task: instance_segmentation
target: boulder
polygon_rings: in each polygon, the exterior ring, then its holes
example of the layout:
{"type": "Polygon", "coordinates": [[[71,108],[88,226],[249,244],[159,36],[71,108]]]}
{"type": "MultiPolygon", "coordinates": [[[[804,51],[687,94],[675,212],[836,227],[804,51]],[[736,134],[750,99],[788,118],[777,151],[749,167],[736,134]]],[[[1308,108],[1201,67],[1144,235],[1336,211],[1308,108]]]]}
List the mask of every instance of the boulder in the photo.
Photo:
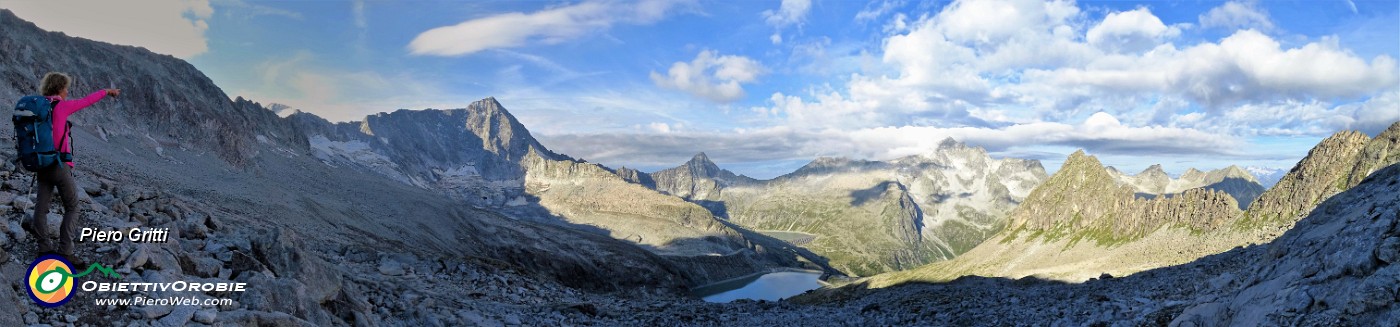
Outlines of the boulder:
{"type": "Polygon", "coordinates": [[[195,312],[192,318],[193,321],[204,324],[213,324],[217,317],[218,311],[213,308],[205,308],[207,309],[202,309],[195,312]]]}
{"type": "Polygon", "coordinates": [[[159,326],[184,326],[191,320],[198,308],[194,306],[177,306],[167,315],[157,321],[154,325],[159,326]]]}
{"type": "Polygon", "coordinates": [[[301,282],[307,286],[308,296],[317,303],[323,303],[331,299],[341,291],[343,277],[339,271],[333,268],[326,262],[317,256],[305,251],[305,247],[298,238],[289,232],[278,229],[274,229],[253,239],[251,244],[255,255],[268,265],[268,269],[278,277],[293,278],[301,282]]]}
{"type": "Polygon", "coordinates": [[[10,234],[14,241],[19,242],[26,240],[28,237],[27,233],[18,221],[11,220],[7,225],[10,234]]]}
{"type": "Polygon", "coordinates": [[[16,326],[26,324],[37,323],[28,321],[29,315],[33,315],[33,312],[29,312],[28,308],[32,306],[27,298],[21,300],[20,295],[12,288],[7,285],[0,288],[0,307],[7,308],[0,312],[0,326],[16,326]]]}
{"type": "Polygon", "coordinates": [[[183,270],[188,273],[199,277],[208,278],[217,277],[224,263],[211,257],[193,255],[189,252],[181,254],[179,262],[183,270]]]}
{"type": "Polygon", "coordinates": [[[221,313],[218,317],[216,325],[257,326],[274,326],[283,327],[306,326],[317,326],[310,322],[298,318],[289,314],[281,312],[272,312],[245,310],[239,310],[221,313]]]}
{"type": "Polygon", "coordinates": [[[164,271],[171,271],[177,274],[183,274],[184,272],[177,257],[168,250],[166,249],[154,247],[148,247],[150,254],[150,259],[148,263],[151,268],[164,271]]]}
{"type": "Polygon", "coordinates": [[[248,283],[246,291],[238,295],[237,301],[245,305],[245,309],[260,311],[284,312],[293,316],[313,323],[317,325],[333,325],[337,319],[324,309],[322,305],[311,296],[315,291],[298,280],[291,278],[275,278],[269,275],[257,273],[240,276],[239,281],[248,283]]]}
{"type": "Polygon", "coordinates": [[[407,274],[407,269],[404,264],[389,258],[385,258],[379,263],[378,270],[381,274],[392,276],[402,276],[407,274]]]}
{"type": "Polygon", "coordinates": [[[125,266],[129,268],[136,268],[144,266],[149,261],[150,255],[150,250],[143,244],[137,244],[130,254],[126,257],[125,266]]]}
{"type": "Polygon", "coordinates": [[[262,263],[252,256],[242,251],[235,250],[229,252],[228,266],[232,272],[232,277],[236,278],[250,272],[255,273],[263,273],[267,272],[267,268],[262,263]]]}
{"type": "Polygon", "coordinates": [[[1383,240],[1376,250],[1376,258],[1381,261],[1387,263],[1394,264],[1400,261],[1400,237],[1392,236],[1383,240]]]}
{"type": "MultiPolygon", "coordinates": [[[[57,238],[59,235],[63,216],[56,213],[51,212],[47,215],[46,224],[47,231],[51,237],[57,238]]],[[[76,229],[74,232],[78,232],[76,229]]],[[[75,227],[75,229],[79,227],[75,227]]]]}
{"type": "Polygon", "coordinates": [[[12,199],[10,205],[15,208],[21,211],[26,211],[32,209],[36,204],[27,196],[17,196],[12,199]]]}

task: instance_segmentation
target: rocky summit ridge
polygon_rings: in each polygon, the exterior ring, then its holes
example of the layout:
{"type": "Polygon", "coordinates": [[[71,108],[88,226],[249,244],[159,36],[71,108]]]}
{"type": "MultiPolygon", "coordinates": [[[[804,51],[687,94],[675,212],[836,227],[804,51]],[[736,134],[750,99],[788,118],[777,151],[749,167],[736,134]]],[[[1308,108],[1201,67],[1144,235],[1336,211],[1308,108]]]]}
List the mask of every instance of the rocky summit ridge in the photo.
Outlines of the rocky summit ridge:
{"type": "Polygon", "coordinates": [[[1265,190],[1256,178],[1246,170],[1234,165],[1224,168],[1203,172],[1194,168],[1189,168],[1178,178],[1173,178],[1166,173],[1159,164],[1154,164],[1138,174],[1132,175],[1125,174],[1112,167],[1107,167],[1109,174],[1120,184],[1132,187],[1139,197],[1152,198],[1162,196],[1173,196],[1191,189],[1201,188],[1222,191],[1231,195],[1243,210],[1265,190]]]}
{"type": "MultiPolygon", "coordinates": [[[[1216,229],[1240,212],[1234,198],[1226,193],[1210,189],[1191,189],[1175,196],[1147,199],[1135,196],[1137,189],[1121,184],[1096,158],[1080,150],[1071,154],[1057,173],[1035,190],[1010,216],[1011,224],[1008,229],[1013,235],[1026,231],[1053,239],[1061,237],[1086,238],[1104,244],[1113,244],[1141,237],[1165,226],[1181,226],[1198,230],[1216,229]]],[[[1139,176],[1151,176],[1153,169],[1149,170],[1139,176]]],[[[1159,166],[1155,166],[1160,176],[1165,177],[1159,166]]]]}
{"type": "Polygon", "coordinates": [[[1400,162],[1400,121],[1391,125],[1373,138],[1356,131],[1339,132],[1323,140],[1316,146],[1273,187],[1262,194],[1251,207],[1242,221],[1244,225],[1271,226],[1279,230],[1285,230],[1315,205],[1338,193],[1350,188],[1370,174],[1380,168],[1400,162]]]}

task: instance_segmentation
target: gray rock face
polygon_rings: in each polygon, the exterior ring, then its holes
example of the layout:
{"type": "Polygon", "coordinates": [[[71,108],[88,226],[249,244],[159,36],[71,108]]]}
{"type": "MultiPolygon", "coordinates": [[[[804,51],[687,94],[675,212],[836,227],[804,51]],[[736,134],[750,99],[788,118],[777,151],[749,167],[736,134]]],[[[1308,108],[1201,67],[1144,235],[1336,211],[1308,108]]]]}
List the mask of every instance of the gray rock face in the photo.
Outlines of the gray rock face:
{"type": "Polygon", "coordinates": [[[758,181],[744,176],[739,176],[727,170],[721,169],[702,152],[696,155],[688,162],[678,167],[658,171],[648,176],[655,182],[655,188],[668,194],[692,200],[717,200],[721,198],[721,189],[730,186],[754,183],[758,181]]]}
{"type": "Polygon", "coordinates": [[[1277,226],[1286,227],[1309,212],[1310,208],[1332,196],[1353,186],[1377,169],[1400,162],[1400,123],[1395,123],[1373,139],[1359,132],[1351,131],[1339,132],[1324,140],[1318,145],[1277,183],[1258,198],[1247,213],[1246,222],[1253,225],[1277,226]]]}
{"type": "Polygon", "coordinates": [[[330,163],[357,166],[417,186],[442,191],[459,199],[480,205],[501,206],[522,194],[524,173],[521,162],[531,151],[548,160],[567,160],[567,158],[549,151],[537,142],[520,123],[492,97],[471,103],[464,109],[438,110],[401,110],[368,116],[358,122],[332,123],[308,113],[294,113],[287,118],[308,138],[315,156],[330,163]]]}
{"type": "Polygon", "coordinates": [[[1177,318],[1173,324],[1194,322],[1202,326],[1247,324],[1292,325],[1328,321],[1349,325],[1389,325],[1400,321],[1400,306],[1396,305],[1400,289],[1400,265],[1394,264],[1400,221],[1400,165],[1393,165],[1369,176],[1369,181],[1326,200],[1285,234],[1257,251],[1231,251],[1223,256],[1251,263],[1231,283],[1234,287],[1216,291],[1219,295],[1197,297],[1188,307],[1199,308],[1177,318]]]}

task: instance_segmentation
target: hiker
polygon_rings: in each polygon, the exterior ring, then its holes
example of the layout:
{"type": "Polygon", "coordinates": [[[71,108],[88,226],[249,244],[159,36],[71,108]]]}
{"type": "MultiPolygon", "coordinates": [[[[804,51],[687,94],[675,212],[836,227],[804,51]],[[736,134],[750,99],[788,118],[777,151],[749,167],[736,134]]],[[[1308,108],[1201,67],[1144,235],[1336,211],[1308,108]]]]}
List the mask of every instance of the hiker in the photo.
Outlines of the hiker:
{"type": "Polygon", "coordinates": [[[73,229],[80,212],[77,192],[82,191],[77,188],[71,173],[73,165],[71,139],[68,121],[69,116],[92,105],[106,96],[119,96],[120,89],[108,89],[100,90],[80,99],[71,100],[67,99],[72,79],[66,74],[51,71],[42,78],[39,92],[53,104],[52,119],[52,129],[53,139],[59,147],[59,162],[36,172],[38,189],[34,215],[31,226],[39,243],[39,253],[55,252],[48,235],[47,219],[54,188],[57,187],[63,200],[64,214],[60,227],[58,253],[69,258],[73,258],[73,229]]]}

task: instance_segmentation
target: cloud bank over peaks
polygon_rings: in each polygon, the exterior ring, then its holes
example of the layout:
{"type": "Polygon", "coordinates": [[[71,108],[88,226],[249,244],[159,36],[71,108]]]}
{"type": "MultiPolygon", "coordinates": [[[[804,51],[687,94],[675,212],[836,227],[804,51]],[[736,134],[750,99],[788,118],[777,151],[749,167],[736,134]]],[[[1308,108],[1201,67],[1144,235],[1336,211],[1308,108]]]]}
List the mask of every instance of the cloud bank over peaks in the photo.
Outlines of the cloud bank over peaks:
{"type": "MultiPolygon", "coordinates": [[[[1183,27],[1165,24],[1146,7],[1106,14],[1102,19],[1090,22],[1072,2],[1004,1],[953,2],[937,14],[912,23],[910,29],[889,35],[882,44],[882,66],[854,74],[837,85],[818,85],[798,94],[775,92],[767,105],[753,110],[779,119],[796,128],[851,129],[910,125],[992,127],[1031,121],[1064,121],[1108,109],[1134,126],[1156,125],[1197,128],[1247,136],[1268,123],[1234,114],[1257,107],[1309,103],[1324,109],[1317,113],[1351,120],[1384,118],[1376,114],[1358,115],[1348,107],[1379,97],[1400,86],[1396,61],[1387,54],[1365,59],[1340,46],[1334,37],[1286,45],[1258,30],[1242,28],[1216,41],[1205,40],[1185,45],[1176,44],[1183,27]]],[[[1308,133],[1325,129],[1305,125],[1281,126],[1308,133]]]]}

